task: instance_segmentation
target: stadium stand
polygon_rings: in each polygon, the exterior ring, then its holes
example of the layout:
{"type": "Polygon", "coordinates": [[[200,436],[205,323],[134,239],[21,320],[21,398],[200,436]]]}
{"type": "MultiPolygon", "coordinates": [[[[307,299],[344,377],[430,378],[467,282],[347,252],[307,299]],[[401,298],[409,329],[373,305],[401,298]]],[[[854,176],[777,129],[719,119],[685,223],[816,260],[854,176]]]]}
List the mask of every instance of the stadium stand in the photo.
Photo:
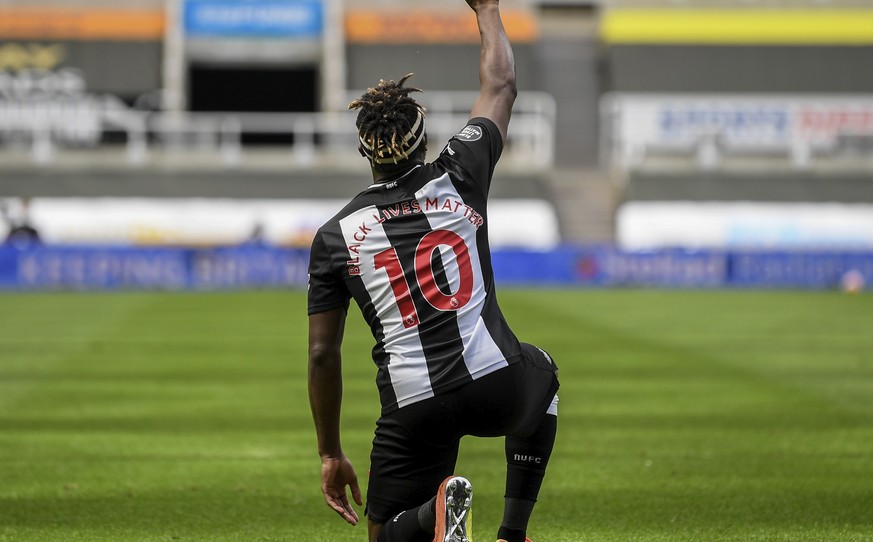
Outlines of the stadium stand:
{"type": "Polygon", "coordinates": [[[867,246],[854,235],[863,225],[847,222],[832,232],[832,224],[853,213],[869,216],[872,189],[870,136],[873,131],[873,80],[866,69],[873,54],[872,12],[865,2],[652,2],[620,0],[609,3],[601,21],[608,75],[602,103],[602,159],[623,197],[617,213],[618,241],[628,248],[655,248],[666,245],[699,247],[857,249],[867,246]],[[723,235],[705,240],[698,234],[700,221],[718,217],[725,225],[723,235]],[[673,210],[705,209],[683,223],[663,213],[668,202],[673,210]]]}
{"type": "MultiPolygon", "coordinates": [[[[0,27],[0,197],[170,197],[331,198],[360,186],[349,113],[341,112],[345,102],[380,75],[398,77],[399,65],[409,65],[425,95],[433,141],[446,138],[462,120],[475,86],[476,47],[463,8],[432,0],[417,4],[416,17],[439,31],[414,34],[392,0],[325,2],[325,17],[345,28],[341,47],[309,28],[290,29],[294,38],[253,41],[240,36],[218,37],[185,18],[185,7],[207,5],[206,1],[135,0],[123,6],[104,0],[4,2],[0,27]],[[106,26],[120,14],[137,20],[138,33],[106,26]],[[52,24],[36,24],[33,9],[52,24]]],[[[863,21],[872,13],[864,1],[775,0],[770,2],[679,0],[504,0],[509,30],[514,36],[521,93],[497,187],[499,198],[545,200],[557,216],[561,238],[568,242],[612,242],[621,204],[661,201],[865,202],[871,157],[871,71],[856,68],[869,63],[873,42],[864,27],[846,26],[847,16],[863,21]],[[761,25],[730,35],[730,25],[704,39],[690,31],[666,36],[651,29],[687,16],[704,27],[713,16],[730,18],[732,12],[763,19],[780,13],[780,38],[762,41],[761,25]],[[627,26],[642,12],[659,24],[627,26]],[[810,13],[829,23],[816,30],[808,24],[810,13]]]]}
{"type": "MultiPolygon", "coordinates": [[[[280,47],[282,40],[252,42],[235,36],[227,39],[197,34],[203,29],[191,26],[180,48],[169,20],[160,35],[133,37],[122,34],[88,35],[80,21],[117,16],[112,3],[96,0],[74,2],[11,2],[0,8],[20,18],[25,30],[0,27],[0,45],[25,60],[0,78],[0,93],[6,88],[0,109],[3,177],[0,196],[59,197],[108,195],[178,197],[331,197],[358,188],[361,179],[348,173],[358,170],[350,118],[340,110],[356,90],[325,95],[331,55],[302,53],[308,35],[280,47]],[[48,71],[35,71],[33,63],[47,46],[59,54],[48,71]],[[49,14],[53,25],[33,25],[33,9],[49,14]],[[184,97],[172,83],[172,70],[178,68],[184,97]],[[276,60],[292,46],[296,56],[276,60]],[[38,89],[51,89],[51,100],[38,89]]],[[[501,166],[498,198],[543,200],[557,210],[564,239],[596,229],[573,227],[576,218],[598,216],[599,235],[611,236],[610,212],[580,212],[566,201],[576,199],[579,157],[596,172],[597,87],[593,82],[596,36],[590,23],[582,39],[564,24],[564,32],[553,38],[547,15],[540,22],[537,4],[521,0],[505,2],[507,25],[515,44],[521,90],[510,138],[501,166]],[[581,70],[572,58],[581,48],[588,52],[581,70]],[[578,89],[584,89],[586,105],[578,103],[578,89]],[[542,90],[551,87],[559,89],[556,98],[542,90]],[[556,115],[556,99],[561,101],[562,115],[556,115]]],[[[418,86],[424,87],[432,141],[444,140],[463,123],[475,90],[476,32],[466,22],[462,33],[441,35],[416,43],[389,15],[394,2],[360,3],[344,3],[348,37],[340,55],[346,62],[341,68],[347,89],[362,89],[375,82],[372,77],[399,77],[397,65],[409,65],[418,86]],[[355,34],[362,8],[369,17],[363,26],[376,24],[377,34],[355,34]],[[401,56],[414,47],[414,63],[401,56]]],[[[424,2],[415,15],[442,28],[469,17],[464,4],[448,10],[442,2],[424,2]]],[[[125,15],[147,18],[171,3],[143,1],[124,5],[125,15]]],[[[176,10],[205,3],[175,2],[176,10]]],[[[327,49],[326,40],[308,40],[327,49]]]]}

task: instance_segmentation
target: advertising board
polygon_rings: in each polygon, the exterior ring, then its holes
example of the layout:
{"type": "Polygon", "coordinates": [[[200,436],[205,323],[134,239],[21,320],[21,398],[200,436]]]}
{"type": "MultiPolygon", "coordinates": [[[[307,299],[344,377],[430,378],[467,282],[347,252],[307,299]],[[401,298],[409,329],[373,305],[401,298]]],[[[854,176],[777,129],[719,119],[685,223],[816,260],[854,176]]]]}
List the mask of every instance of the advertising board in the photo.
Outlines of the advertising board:
{"type": "MultiPolygon", "coordinates": [[[[254,233],[266,243],[281,246],[309,246],[316,230],[348,202],[340,199],[250,199],[246,200],[217,198],[40,198],[29,200],[27,213],[29,221],[38,229],[43,240],[49,244],[72,245],[90,244],[156,246],[178,245],[189,246],[235,245],[251,239],[254,233]]],[[[546,200],[520,199],[497,199],[489,202],[489,234],[492,247],[506,246],[546,249],[556,246],[560,239],[556,212],[546,200]]],[[[18,200],[0,200],[16,216],[23,215],[18,200]]],[[[9,227],[0,219],[0,240],[9,227]]]]}
{"type": "Polygon", "coordinates": [[[64,6],[61,2],[53,6],[0,6],[0,38],[23,40],[118,41],[153,41],[162,39],[164,30],[165,20],[163,9],[153,9],[130,7],[112,8],[80,6],[64,6]]]}
{"type": "MultiPolygon", "coordinates": [[[[400,44],[404,43],[433,44],[478,44],[480,40],[478,28],[475,17],[469,10],[453,10],[418,8],[400,10],[392,9],[350,9],[345,12],[345,34],[348,42],[358,44],[400,44]]],[[[530,11],[508,8],[501,13],[506,33],[514,44],[535,42],[539,35],[539,29],[536,17],[530,11]]]]}
{"type": "Polygon", "coordinates": [[[139,248],[121,247],[39,247],[23,250],[0,248],[0,288],[33,289],[84,289],[99,290],[127,289],[193,290],[263,287],[299,287],[307,283],[308,251],[303,249],[281,249],[252,246],[220,249],[139,248]]]}
{"type": "Polygon", "coordinates": [[[323,25],[323,8],[321,0],[186,0],[184,7],[184,26],[186,34],[193,37],[262,37],[269,38],[316,37],[321,34],[323,25]]]}
{"type": "MultiPolygon", "coordinates": [[[[500,249],[493,252],[494,279],[502,286],[648,287],[669,288],[774,288],[829,289],[843,288],[851,276],[854,285],[873,284],[873,252],[742,252],[667,250],[644,252],[631,252],[605,247],[559,247],[552,250],[500,249]]],[[[64,247],[56,246],[34,246],[23,249],[0,246],[0,289],[9,290],[212,290],[258,288],[306,288],[309,253],[307,249],[245,245],[223,248],[64,247]]]]}
{"type": "Polygon", "coordinates": [[[724,147],[759,151],[773,149],[788,151],[799,146],[815,149],[833,149],[839,145],[841,137],[873,137],[873,100],[870,96],[724,95],[614,94],[605,98],[604,109],[608,117],[606,125],[611,132],[609,136],[616,165],[626,169],[632,166],[635,158],[653,149],[695,146],[706,138],[714,138],[724,147]]]}
{"type": "Polygon", "coordinates": [[[618,244],[626,250],[656,250],[669,247],[682,247],[700,250],[724,249],[729,250],[819,250],[855,251],[873,250],[873,204],[808,203],[698,202],[667,201],[663,202],[627,202],[619,209],[616,220],[618,244]]]}

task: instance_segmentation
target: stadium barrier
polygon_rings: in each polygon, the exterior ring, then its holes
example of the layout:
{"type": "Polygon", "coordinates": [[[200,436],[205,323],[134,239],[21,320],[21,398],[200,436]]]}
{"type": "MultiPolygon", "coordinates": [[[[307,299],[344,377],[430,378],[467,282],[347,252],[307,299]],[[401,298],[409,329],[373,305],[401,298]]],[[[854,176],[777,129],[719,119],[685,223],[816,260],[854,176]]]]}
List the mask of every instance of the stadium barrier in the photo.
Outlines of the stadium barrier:
{"type": "Polygon", "coordinates": [[[0,288],[16,289],[122,289],[213,290],[258,287],[292,287],[305,285],[307,280],[308,251],[304,249],[281,249],[253,246],[245,247],[206,249],[118,247],[107,248],[87,247],[39,247],[22,249],[8,248],[0,249],[0,288]]]}
{"type": "MultiPolygon", "coordinates": [[[[843,287],[850,278],[853,285],[873,284],[873,252],[746,252],[663,250],[647,252],[625,252],[612,247],[563,247],[549,251],[503,249],[494,251],[493,260],[496,281],[502,285],[618,287],[719,288],[724,287],[822,289],[843,287]]],[[[307,282],[308,250],[301,248],[278,248],[253,245],[222,248],[65,247],[53,246],[22,248],[0,247],[0,288],[7,290],[48,290],[55,289],[84,290],[214,290],[256,288],[304,288],[307,282]]]]}
{"type": "MultiPolygon", "coordinates": [[[[97,147],[117,149],[116,141],[123,141],[127,167],[134,168],[182,154],[189,161],[192,151],[229,170],[244,165],[247,153],[261,145],[249,144],[248,137],[270,135],[288,139],[277,148],[289,153],[294,164],[307,168],[319,162],[330,165],[356,155],[355,112],[345,110],[345,104],[364,93],[364,89],[343,91],[342,110],[335,112],[233,112],[152,111],[160,101],[161,92],[144,93],[132,107],[116,95],[90,92],[83,73],[71,68],[60,68],[55,71],[25,70],[14,72],[0,71],[0,152],[7,148],[24,157],[20,150],[30,146],[30,163],[50,165],[66,154],[97,147]]],[[[524,91],[519,93],[513,111],[513,128],[506,145],[504,160],[519,167],[544,171],[554,164],[554,133],[557,114],[554,96],[544,92],[524,91]]],[[[462,91],[430,91],[422,102],[428,109],[428,132],[431,141],[446,141],[465,125],[478,92],[462,91]]]]}
{"type": "Polygon", "coordinates": [[[609,93],[601,101],[601,144],[603,164],[618,172],[640,169],[649,157],[694,159],[696,169],[707,170],[717,169],[725,157],[752,158],[776,157],[785,161],[785,166],[798,169],[810,169],[818,159],[832,158],[845,160],[859,154],[869,153],[873,127],[873,102],[868,95],[856,94],[759,94],[699,94],[609,93]]]}

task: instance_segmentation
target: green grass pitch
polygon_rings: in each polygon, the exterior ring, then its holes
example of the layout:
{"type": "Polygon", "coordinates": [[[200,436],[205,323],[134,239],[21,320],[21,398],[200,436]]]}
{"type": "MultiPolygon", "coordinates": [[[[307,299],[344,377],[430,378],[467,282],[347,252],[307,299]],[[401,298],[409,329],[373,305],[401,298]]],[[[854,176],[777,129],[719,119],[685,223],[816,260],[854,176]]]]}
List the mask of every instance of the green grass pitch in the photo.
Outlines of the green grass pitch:
{"type": "MultiPolygon", "coordinates": [[[[797,292],[505,290],[499,295],[507,318],[520,337],[550,350],[561,368],[559,439],[529,534],[536,542],[712,540],[787,541],[873,540],[873,296],[797,292]]],[[[349,527],[324,505],[319,491],[319,467],[306,392],[306,324],[304,292],[48,294],[0,294],[0,541],[364,541],[366,529],[349,527]]],[[[379,406],[369,352],[373,342],[356,310],[352,310],[345,342],[344,446],[366,487],[369,445],[379,406]]],[[[501,439],[463,441],[458,470],[474,481],[474,542],[493,542],[501,512],[503,473],[501,439]]]]}

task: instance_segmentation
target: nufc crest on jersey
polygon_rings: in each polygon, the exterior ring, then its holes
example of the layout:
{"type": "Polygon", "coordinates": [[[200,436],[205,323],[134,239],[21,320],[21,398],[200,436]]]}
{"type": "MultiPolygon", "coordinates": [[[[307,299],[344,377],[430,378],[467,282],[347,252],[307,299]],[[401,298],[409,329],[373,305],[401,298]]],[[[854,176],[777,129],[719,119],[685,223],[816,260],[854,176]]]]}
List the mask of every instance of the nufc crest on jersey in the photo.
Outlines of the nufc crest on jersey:
{"type": "Polygon", "coordinates": [[[497,127],[489,119],[475,118],[451,140],[435,162],[417,165],[399,177],[368,187],[316,232],[310,258],[309,314],[347,306],[350,299],[355,299],[377,342],[372,354],[378,369],[377,379],[383,413],[420,401],[488,374],[515,361],[521,353],[519,343],[503,319],[496,302],[487,231],[487,198],[493,171],[503,146],[497,127]]]}

